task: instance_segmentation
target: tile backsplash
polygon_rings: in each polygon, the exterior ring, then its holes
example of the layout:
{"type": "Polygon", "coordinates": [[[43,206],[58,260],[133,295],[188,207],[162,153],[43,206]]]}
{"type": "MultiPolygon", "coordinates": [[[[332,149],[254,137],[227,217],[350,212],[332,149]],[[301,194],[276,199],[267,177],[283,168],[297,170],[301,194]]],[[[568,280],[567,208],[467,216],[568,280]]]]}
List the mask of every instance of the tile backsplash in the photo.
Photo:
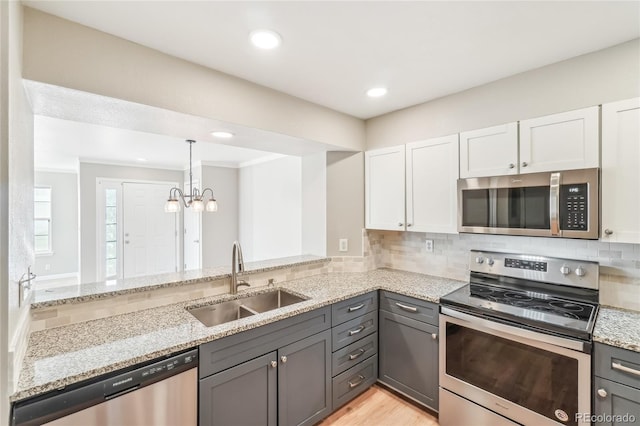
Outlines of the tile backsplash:
{"type": "Polygon", "coordinates": [[[605,305],[640,311],[640,245],[602,242],[589,240],[579,240],[470,234],[443,234],[412,232],[365,230],[363,234],[363,241],[365,258],[372,257],[366,263],[375,265],[371,269],[384,267],[428,274],[462,280],[468,280],[468,264],[469,250],[473,249],[503,251],[597,261],[600,265],[600,302],[605,305]],[[426,252],[426,240],[433,240],[433,252],[426,252]]]}

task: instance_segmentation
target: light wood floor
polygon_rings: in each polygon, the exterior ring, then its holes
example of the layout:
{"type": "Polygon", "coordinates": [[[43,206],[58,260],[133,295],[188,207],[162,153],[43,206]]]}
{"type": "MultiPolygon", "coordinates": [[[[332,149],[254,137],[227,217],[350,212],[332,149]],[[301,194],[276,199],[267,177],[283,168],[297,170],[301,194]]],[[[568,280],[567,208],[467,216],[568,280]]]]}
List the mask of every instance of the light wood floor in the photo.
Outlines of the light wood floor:
{"type": "Polygon", "coordinates": [[[437,418],[426,411],[408,402],[387,389],[378,385],[375,385],[369,389],[320,423],[316,426],[414,426],[438,426],[437,418]]]}

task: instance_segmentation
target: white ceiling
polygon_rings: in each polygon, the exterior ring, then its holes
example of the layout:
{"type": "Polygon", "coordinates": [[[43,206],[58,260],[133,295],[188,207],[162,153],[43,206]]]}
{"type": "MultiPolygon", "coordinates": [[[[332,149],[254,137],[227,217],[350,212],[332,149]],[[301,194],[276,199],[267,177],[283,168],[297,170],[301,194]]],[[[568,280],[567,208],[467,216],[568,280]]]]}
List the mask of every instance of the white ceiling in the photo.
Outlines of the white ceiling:
{"type": "Polygon", "coordinates": [[[640,2],[539,1],[465,2],[452,1],[430,2],[359,1],[351,2],[306,1],[289,2],[149,1],[24,1],[27,5],[202,65],[207,66],[360,118],[368,118],[440,97],[505,77],[627,41],[640,36],[640,2]],[[273,51],[259,51],[248,44],[248,33],[257,28],[270,28],[283,36],[283,46],[273,51]],[[366,89],[379,85],[388,86],[389,92],[385,98],[371,99],[365,96],[366,89]]]}

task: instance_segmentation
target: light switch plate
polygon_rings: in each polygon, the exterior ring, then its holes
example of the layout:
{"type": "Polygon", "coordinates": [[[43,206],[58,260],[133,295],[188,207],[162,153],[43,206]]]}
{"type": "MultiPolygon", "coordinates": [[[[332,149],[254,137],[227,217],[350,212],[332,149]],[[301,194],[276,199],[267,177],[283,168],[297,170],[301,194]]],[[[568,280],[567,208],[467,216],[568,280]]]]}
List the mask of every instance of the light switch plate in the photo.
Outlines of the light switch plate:
{"type": "Polygon", "coordinates": [[[342,252],[347,252],[348,250],[348,239],[339,239],[339,251],[342,252]]]}

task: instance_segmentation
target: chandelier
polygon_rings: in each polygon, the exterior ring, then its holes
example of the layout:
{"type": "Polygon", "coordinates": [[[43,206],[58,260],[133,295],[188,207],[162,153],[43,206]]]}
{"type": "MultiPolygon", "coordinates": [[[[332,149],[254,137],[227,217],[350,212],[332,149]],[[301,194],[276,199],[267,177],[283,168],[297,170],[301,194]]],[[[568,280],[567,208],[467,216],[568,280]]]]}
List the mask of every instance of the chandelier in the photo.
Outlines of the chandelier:
{"type": "Polygon", "coordinates": [[[197,141],[189,139],[185,141],[189,144],[189,183],[190,193],[185,195],[183,191],[176,187],[171,188],[170,191],[169,198],[165,204],[165,212],[172,213],[180,211],[180,203],[178,197],[179,197],[186,208],[192,207],[194,212],[201,212],[205,210],[208,212],[216,212],[218,208],[217,202],[214,197],[212,189],[206,188],[201,192],[196,188],[193,187],[192,171],[192,146],[197,141]],[[211,195],[208,201],[204,202],[205,195],[208,191],[211,195]]]}

